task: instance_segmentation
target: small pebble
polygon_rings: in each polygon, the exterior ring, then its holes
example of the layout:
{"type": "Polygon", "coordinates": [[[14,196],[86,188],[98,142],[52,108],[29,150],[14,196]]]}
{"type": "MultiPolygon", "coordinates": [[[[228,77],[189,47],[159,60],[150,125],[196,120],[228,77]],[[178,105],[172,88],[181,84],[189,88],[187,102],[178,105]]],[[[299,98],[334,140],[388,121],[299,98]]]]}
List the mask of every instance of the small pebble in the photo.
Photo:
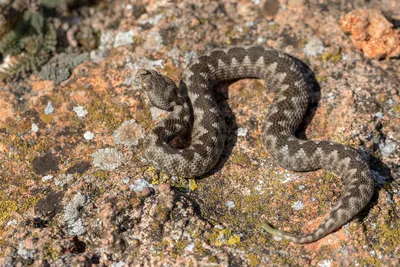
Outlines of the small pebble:
{"type": "Polygon", "coordinates": [[[171,191],[171,186],[168,184],[160,184],[158,187],[159,191],[162,192],[167,192],[171,191]]]}

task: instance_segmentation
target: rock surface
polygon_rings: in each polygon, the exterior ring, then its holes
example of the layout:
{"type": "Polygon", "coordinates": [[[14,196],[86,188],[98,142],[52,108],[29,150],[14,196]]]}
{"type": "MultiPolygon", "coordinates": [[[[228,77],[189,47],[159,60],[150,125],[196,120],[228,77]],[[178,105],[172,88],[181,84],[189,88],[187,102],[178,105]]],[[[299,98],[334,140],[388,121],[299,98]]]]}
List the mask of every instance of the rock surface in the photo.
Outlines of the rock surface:
{"type": "Polygon", "coordinates": [[[108,266],[398,266],[400,249],[400,203],[398,183],[400,179],[400,61],[395,59],[380,61],[364,58],[341,28],[340,17],[361,7],[379,10],[394,21],[400,21],[400,8],[398,0],[322,1],[235,0],[219,1],[131,1],[91,7],[93,19],[85,22],[101,32],[99,48],[74,60],[67,64],[50,62],[45,75],[34,74],[24,80],[0,84],[0,266],[22,266],[26,265],[79,266],[95,264],[108,266]],[[331,140],[352,146],[360,151],[369,163],[377,183],[376,193],[368,207],[356,218],[337,231],[317,242],[306,245],[295,245],[263,233],[260,226],[267,221],[282,230],[306,232],[315,229],[344,190],[340,178],[322,170],[309,173],[293,173],[278,167],[261,143],[261,126],[265,112],[273,98],[273,90],[265,90],[260,80],[246,80],[218,85],[216,90],[229,127],[230,136],[224,156],[209,176],[196,180],[157,174],[144,159],[142,142],[145,134],[164,113],[150,108],[144,96],[133,88],[133,77],[138,68],[154,68],[178,81],[180,74],[192,58],[211,48],[238,44],[267,45],[291,54],[307,65],[311,96],[310,111],[298,134],[310,139],[331,140]],[[74,68],[71,72],[60,68],[74,68]]]}
{"type": "Polygon", "coordinates": [[[351,35],[351,39],[357,48],[362,49],[367,57],[380,59],[384,58],[397,57],[400,55],[400,32],[399,32],[393,28],[393,24],[386,20],[382,13],[376,10],[357,10],[347,14],[341,18],[340,22],[343,30],[351,35]]]}

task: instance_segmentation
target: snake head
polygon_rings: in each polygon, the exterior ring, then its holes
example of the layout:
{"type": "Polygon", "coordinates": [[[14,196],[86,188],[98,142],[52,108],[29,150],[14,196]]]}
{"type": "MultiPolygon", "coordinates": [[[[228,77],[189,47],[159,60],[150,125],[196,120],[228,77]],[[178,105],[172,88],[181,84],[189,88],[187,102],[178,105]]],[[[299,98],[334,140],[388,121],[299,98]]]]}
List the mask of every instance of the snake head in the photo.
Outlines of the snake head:
{"type": "Polygon", "coordinates": [[[152,105],[156,107],[164,110],[171,111],[173,107],[179,104],[178,89],[176,85],[173,80],[166,76],[165,76],[154,70],[149,70],[141,69],[136,72],[134,81],[135,87],[143,93],[145,93],[152,105]]]}

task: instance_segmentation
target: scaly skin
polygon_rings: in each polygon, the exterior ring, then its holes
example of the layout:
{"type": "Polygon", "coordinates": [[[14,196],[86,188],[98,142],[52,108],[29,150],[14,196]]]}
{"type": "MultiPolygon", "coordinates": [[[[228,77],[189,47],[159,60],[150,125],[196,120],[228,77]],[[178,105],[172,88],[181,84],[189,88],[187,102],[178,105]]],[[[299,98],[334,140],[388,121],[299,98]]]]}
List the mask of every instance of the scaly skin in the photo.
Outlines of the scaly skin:
{"type": "Polygon", "coordinates": [[[265,47],[251,46],[213,50],[199,57],[184,71],[179,89],[173,81],[155,71],[139,70],[135,79],[138,88],[147,93],[152,104],[160,108],[170,111],[169,117],[157,124],[147,137],[147,145],[146,156],[155,167],[171,174],[186,177],[199,176],[209,171],[219,159],[223,150],[226,137],[225,123],[212,91],[212,85],[221,81],[245,78],[263,78],[267,87],[276,89],[275,98],[269,109],[263,128],[262,138],[268,151],[279,165],[291,171],[311,171],[322,168],[341,176],[345,184],[345,191],[326,219],[310,234],[296,235],[277,230],[265,223],[264,229],[268,232],[296,243],[310,243],[323,237],[342,226],[363,209],[369,202],[374,190],[374,185],[369,168],[355,149],[332,142],[305,140],[298,139],[294,134],[306,111],[308,104],[308,92],[304,78],[299,68],[292,58],[285,54],[265,47]],[[191,132],[191,144],[184,149],[173,147],[168,143],[174,138],[191,132]]]}

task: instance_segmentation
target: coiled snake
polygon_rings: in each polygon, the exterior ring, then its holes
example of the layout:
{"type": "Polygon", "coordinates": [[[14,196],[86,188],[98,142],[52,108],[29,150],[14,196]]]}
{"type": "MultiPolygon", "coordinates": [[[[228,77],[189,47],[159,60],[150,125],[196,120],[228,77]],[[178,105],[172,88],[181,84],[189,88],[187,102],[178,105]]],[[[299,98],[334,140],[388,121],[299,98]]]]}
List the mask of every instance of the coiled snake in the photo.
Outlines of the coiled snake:
{"type": "Polygon", "coordinates": [[[142,91],[146,93],[152,105],[170,112],[167,118],[158,123],[146,137],[146,156],[153,166],[172,175],[187,177],[199,176],[209,171],[216,163],[222,154],[226,137],[225,123],[212,91],[213,85],[221,81],[245,78],[264,78],[266,86],[276,89],[274,101],[270,106],[263,127],[262,136],[265,147],[279,165],[289,170],[303,172],[323,168],[340,176],[345,184],[345,190],[338,202],[331,210],[329,215],[311,234],[297,235],[277,230],[266,224],[264,228],[270,233],[296,243],[310,243],[323,237],[342,226],[363,209],[370,200],[374,190],[374,185],[369,167],[356,150],[343,145],[327,141],[300,140],[294,134],[306,111],[308,104],[308,94],[306,82],[296,62],[289,56],[283,53],[266,47],[252,46],[239,46],[212,50],[196,58],[184,71],[179,89],[171,79],[152,70],[139,70],[135,77],[135,85],[142,91]],[[170,145],[170,141],[182,135],[190,135],[190,145],[183,148],[170,145]]]}

